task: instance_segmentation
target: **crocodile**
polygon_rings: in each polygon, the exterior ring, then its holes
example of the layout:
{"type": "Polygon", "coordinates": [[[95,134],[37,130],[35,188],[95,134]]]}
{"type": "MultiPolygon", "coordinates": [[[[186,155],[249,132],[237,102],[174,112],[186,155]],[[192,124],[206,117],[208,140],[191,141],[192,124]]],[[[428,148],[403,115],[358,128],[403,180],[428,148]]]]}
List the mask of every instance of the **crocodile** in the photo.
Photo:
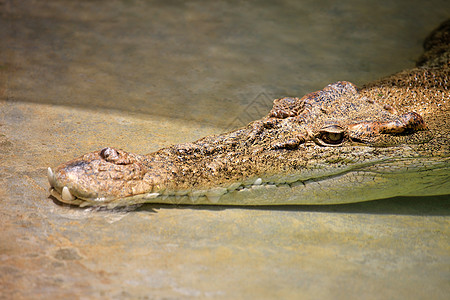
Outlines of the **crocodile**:
{"type": "Polygon", "coordinates": [[[51,195],[61,202],[81,206],[103,206],[112,207],[148,203],[227,205],[283,205],[351,203],[400,196],[450,195],[450,119],[449,115],[450,43],[450,19],[436,29],[425,39],[423,55],[419,58],[415,67],[367,84],[359,89],[350,82],[340,81],[302,97],[287,97],[274,100],[272,108],[266,116],[243,127],[223,134],[208,136],[194,142],[173,145],[146,155],[137,154],[109,147],[87,154],[48,170],[51,195]]]}

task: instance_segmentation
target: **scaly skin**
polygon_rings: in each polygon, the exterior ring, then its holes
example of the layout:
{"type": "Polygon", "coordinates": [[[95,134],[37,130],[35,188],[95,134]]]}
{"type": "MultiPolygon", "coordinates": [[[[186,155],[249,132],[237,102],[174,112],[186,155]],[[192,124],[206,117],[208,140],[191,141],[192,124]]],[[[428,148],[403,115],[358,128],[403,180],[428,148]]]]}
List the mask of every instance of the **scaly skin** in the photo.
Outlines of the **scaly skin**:
{"type": "Polygon", "coordinates": [[[275,100],[273,107],[267,116],[244,127],[224,134],[205,137],[195,142],[171,146],[147,155],[139,155],[109,148],[90,153],[49,170],[48,176],[52,195],[63,202],[83,206],[89,205],[113,207],[148,202],[167,203],[245,205],[323,204],[357,202],[402,195],[433,195],[450,193],[450,158],[449,82],[450,74],[449,59],[450,22],[446,22],[428,37],[425,45],[426,51],[420,60],[420,66],[368,84],[358,91],[350,82],[338,82],[300,98],[284,98],[275,100]]]}

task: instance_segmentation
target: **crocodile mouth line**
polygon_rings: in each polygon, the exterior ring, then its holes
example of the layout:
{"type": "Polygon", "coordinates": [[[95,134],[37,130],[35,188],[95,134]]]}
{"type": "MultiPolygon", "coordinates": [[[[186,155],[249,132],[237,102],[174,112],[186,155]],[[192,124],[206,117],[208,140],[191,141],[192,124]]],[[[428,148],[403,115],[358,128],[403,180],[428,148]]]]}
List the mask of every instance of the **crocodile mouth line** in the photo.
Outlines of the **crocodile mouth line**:
{"type": "MultiPolygon", "coordinates": [[[[47,178],[51,186],[49,190],[50,194],[60,202],[81,207],[96,206],[104,206],[111,208],[123,206],[127,206],[131,204],[156,203],[167,204],[183,204],[224,205],[228,204],[220,201],[222,197],[233,193],[240,194],[255,192],[276,192],[277,188],[300,188],[312,183],[318,183],[337,178],[353,172],[370,172],[374,174],[377,172],[364,169],[380,163],[380,161],[375,162],[366,163],[358,167],[348,168],[332,174],[304,179],[299,179],[299,175],[292,175],[290,180],[282,181],[264,181],[261,177],[243,182],[236,182],[231,184],[227,187],[214,187],[209,189],[199,190],[181,190],[145,193],[123,197],[109,198],[104,197],[92,198],[78,197],[75,192],[70,190],[67,186],[63,186],[62,189],[57,188],[56,178],[52,169],[48,168],[47,178]]],[[[267,205],[263,203],[255,203],[252,205],[267,205]]],[[[392,159],[387,159],[382,162],[390,162],[392,159]]],[[[288,174],[285,178],[289,177],[288,174]]],[[[277,205],[277,203],[272,204],[277,205]]]]}

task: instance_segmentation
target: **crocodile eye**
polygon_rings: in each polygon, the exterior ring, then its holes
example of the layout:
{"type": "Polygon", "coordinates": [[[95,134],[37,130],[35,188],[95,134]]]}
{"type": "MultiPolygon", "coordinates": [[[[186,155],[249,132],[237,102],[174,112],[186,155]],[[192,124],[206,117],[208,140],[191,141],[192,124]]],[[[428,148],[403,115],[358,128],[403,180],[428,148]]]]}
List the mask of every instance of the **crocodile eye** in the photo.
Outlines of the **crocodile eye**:
{"type": "Polygon", "coordinates": [[[342,143],[345,137],[345,133],[344,129],[336,125],[332,125],[321,129],[317,137],[320,141],[326,145],[337,145],[342,143]]]}
{"type": "Polygon", "coordinates": [[[323,140],[328,143],[333,144],[337,144],[342,142],[344,136],[343,133],[337,133],[327,132],[322,135],[322,140],[323,140]]]}

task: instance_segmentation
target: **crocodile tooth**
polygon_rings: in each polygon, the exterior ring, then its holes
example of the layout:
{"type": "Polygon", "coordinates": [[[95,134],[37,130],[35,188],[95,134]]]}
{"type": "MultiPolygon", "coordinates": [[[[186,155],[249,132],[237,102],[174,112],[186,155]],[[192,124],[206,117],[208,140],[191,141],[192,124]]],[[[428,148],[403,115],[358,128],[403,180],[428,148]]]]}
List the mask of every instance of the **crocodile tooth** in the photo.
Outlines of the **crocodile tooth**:
{"type": "Polygon", "coordinates": [[[194,190],[188,193],[188,195],[189,197],[192,202],[196,202],[199,198],[200,197],[205,195],[205,191],[203,190],[194,190]]]}
{"type": "Polygon", "coordinates": [[[144,198],[146,199],[150,199],[158,197],[160,194],[158,193],[149,193],[145,195],[144,198]]]}
{"type": "Polygon", "coordinates": [[[198,199],[200,196],[201,195],[197,195],[195,194],[189,193],[188,195],[192,203],[195,203],[198,199]]]}
{"type": "Polygon", "coordinates": [[[219,188],[214,188],[207,191],[205,194],[209,200],[213,203],[217,203],[221,196],[227,192],[227,189],[222,187],[217,187],[219,188]]]}
{"type": "Polygon", "coordinates": [[[207,196],[209,195],[206,196],[211,203],[218,203],[218,202],[220,198],[220,196],[207,196]]]}
{"type": "Polygon", "coordinates": [[[90,205],[90,203],[86,201],[82,202],[79,204],[80,209],[81,208],[86,207],[90,205]]]}
{"type": "Polygon", "coordinates": [[[63,200],[68,201],[72,201],[76,199],[70,192],[68,188],[65,185],[62,190],[61,196],[63,200]]]}
{"type": "Polygon", "coordinates": [[[55,186],[55,177],[53,172],[51,168],[49,167],[48,166],[47,174],[48,180],[52,188],[53,187],[55,186]]]}
{"type": "Polygon", "coordinates": [[[256,185],[261,185],[262,183],[262,179],[261,178],[257,178],[253,184],[256,185]]]}

